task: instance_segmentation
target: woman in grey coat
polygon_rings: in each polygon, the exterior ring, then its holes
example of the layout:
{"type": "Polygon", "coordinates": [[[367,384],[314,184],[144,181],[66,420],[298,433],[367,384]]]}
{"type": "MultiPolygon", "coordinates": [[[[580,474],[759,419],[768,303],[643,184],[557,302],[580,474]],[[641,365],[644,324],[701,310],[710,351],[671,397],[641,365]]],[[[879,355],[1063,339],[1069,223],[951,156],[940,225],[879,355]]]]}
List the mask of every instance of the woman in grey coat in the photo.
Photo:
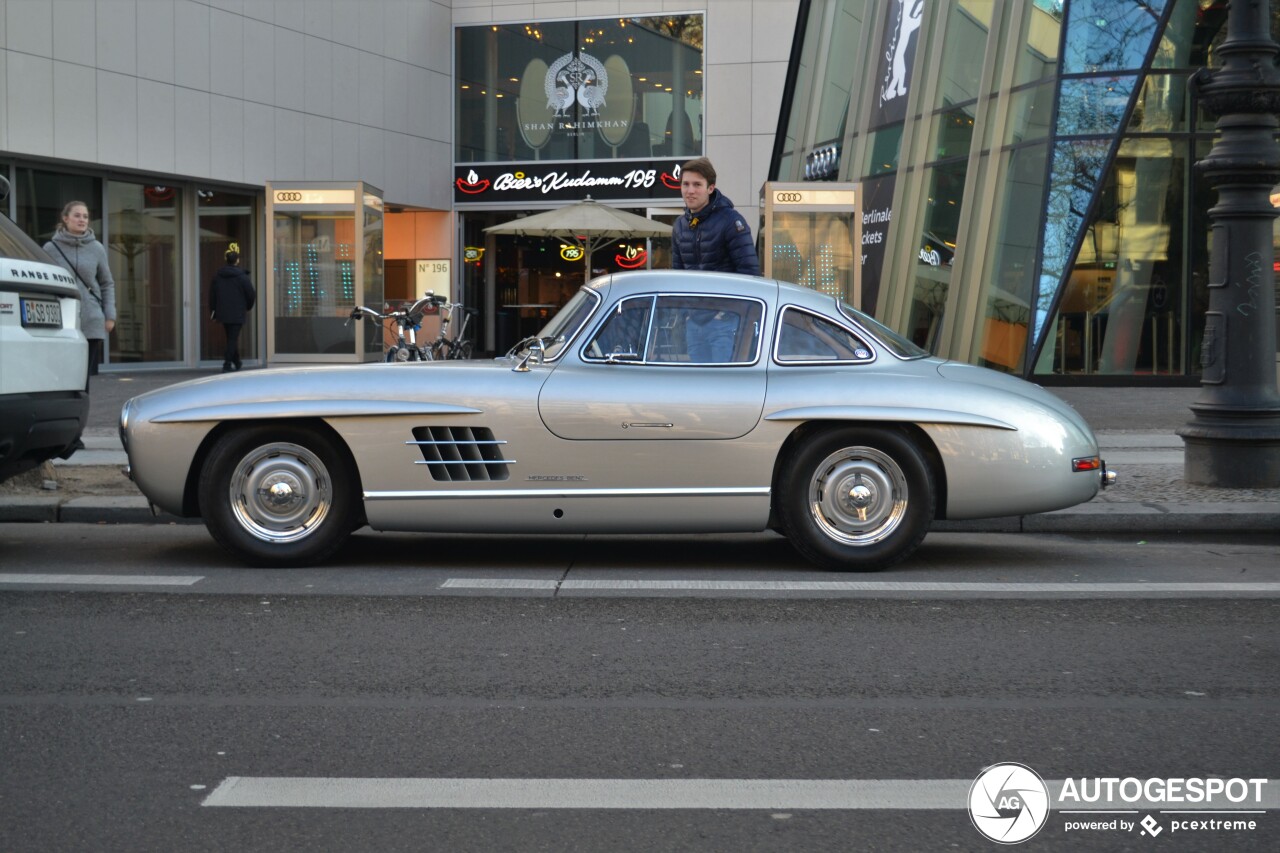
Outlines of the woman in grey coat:
{"type": "Polygon", "coordinates": [[[89,343],[89,375],[96,375],[103,358],[105,340],[116,324],[115,284],[111,273],[105,248],[96,238],[89,226],[89,210],[83,201],[70,201],[63,208],[60,224],[51,240],[43,247],[54,261],[77,277],[81,291],[80,318],[81,328],[89,343]]]}

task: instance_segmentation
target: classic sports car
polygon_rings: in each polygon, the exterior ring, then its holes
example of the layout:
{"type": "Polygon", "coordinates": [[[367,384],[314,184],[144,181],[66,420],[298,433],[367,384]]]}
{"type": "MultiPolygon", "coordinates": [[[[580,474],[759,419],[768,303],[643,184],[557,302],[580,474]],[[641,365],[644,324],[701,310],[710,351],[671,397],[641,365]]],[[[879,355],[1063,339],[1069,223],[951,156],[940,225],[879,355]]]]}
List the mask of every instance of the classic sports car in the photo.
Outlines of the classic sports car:
{"type": "Polygon", "coordinates": [[[377,530],[476,533],[694,533],[780,530],[807,558],[828,569],[863,571],[892,566],[917,548],[934,518],[967,519],[1048,511],[1090,500],[1109,477],[1088,424],[1069,406],[1035,385],[987,369],[937,359],[836,298],[779,281],[718,273],[645,271],[601,277],[584,286],[540,332],[497,360],[307,367],[265,370],[197,379],[132,398],[122,409],[121,432],[134,481],[155,507],[182,516],[202,516],[216,541],[252,565],[293,566],[324,560],[364,523],[377,530]]]}

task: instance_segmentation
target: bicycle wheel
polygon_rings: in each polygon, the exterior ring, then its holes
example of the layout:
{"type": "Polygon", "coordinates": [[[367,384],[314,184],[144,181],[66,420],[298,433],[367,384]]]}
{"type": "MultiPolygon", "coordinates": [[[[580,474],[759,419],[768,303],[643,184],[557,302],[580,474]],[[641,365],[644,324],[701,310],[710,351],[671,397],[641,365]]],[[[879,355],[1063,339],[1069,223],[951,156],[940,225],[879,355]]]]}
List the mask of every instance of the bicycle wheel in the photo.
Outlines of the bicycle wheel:
{"type": "Polygon", "coordinates": [[[473,348],[473,343],[471,340],[457,341],[451,348],[450,353],[450,358],[457,359],[471,359],[473,348]]]}

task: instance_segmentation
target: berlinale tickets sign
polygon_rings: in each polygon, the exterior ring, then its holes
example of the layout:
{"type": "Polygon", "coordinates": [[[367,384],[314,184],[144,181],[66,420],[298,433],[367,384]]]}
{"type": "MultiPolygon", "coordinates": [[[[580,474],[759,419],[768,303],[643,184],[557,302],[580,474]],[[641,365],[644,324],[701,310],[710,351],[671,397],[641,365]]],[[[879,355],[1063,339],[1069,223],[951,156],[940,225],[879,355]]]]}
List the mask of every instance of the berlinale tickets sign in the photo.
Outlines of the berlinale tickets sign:
{"type": "Polygon", "coordinates": [[[521,164],[470,164],[455,167],[455,203],[483,202],[498,203],[545,201],[577,201],[589,196],[596,200],[680,200],[680,162],[665,160],[626,160],[552,163],[536,162],[521,164]]]}

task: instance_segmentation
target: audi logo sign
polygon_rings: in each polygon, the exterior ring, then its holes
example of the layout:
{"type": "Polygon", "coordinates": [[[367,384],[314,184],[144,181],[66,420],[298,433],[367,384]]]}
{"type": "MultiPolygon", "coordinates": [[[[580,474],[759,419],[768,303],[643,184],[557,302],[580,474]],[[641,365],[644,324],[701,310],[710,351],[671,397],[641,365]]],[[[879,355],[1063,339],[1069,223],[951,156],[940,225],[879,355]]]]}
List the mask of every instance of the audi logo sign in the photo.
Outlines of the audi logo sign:
{"type": "Polygon", "coordinates": [[[311,205],[340,206],[352,206],[356,204],[357,200],[354,190],[348,189],[335,190],[331,189],[304,189],[300,190],[273,190],[272,197],[275,204],[280,205],[300,204],[311,205]]]}
{"type": "Polygon", "coordinates": [[[800,192],[777,192],[775,195],[775,202],[780,204],[785,203],[798,203],[803,202],[804,194],[800,192]]]}

